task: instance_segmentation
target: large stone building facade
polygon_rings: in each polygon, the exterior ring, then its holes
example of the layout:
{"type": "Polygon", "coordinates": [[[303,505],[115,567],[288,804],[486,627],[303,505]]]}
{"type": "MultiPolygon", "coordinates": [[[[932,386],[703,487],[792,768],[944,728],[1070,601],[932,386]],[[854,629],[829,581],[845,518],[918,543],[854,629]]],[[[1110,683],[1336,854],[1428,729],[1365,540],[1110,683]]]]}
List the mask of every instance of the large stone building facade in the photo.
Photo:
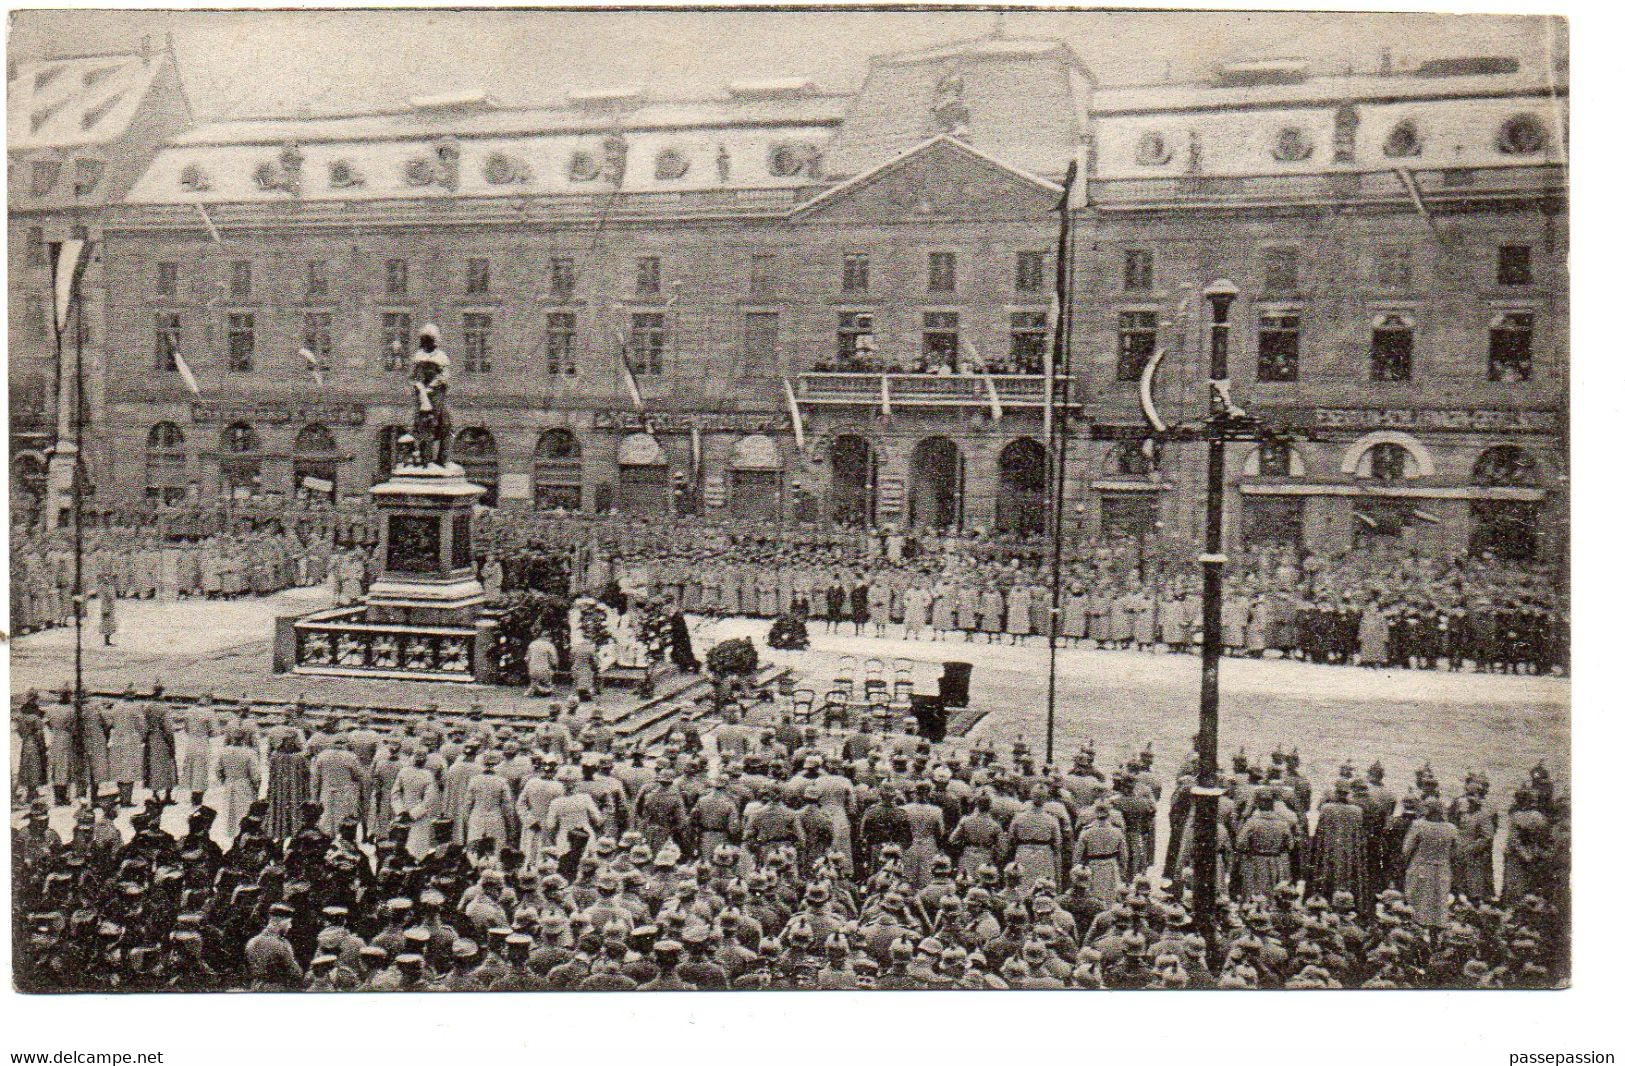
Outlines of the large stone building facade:
{"type": "Polygon", "coordinates": [[[38,513],[54,490],[60,504],[71,487],[72,455],[58,449],[72,435],[73,358],[83,352],[87,410],[101,409],[100,384],[105,381],[105,290],[99,254],[91,256],[81,278],[83,297],[64,326],[65,359],[59,362],[52,296],[54,252],[61,242],[77,238],[99,242],[105,209],[122,200],[164,142],[191,122],[173,51],[146,43],[139,52],[72,57],[19,64],[8,70],[8,359],[10,467],[14,513],[38,513]]]}
{"type": "Polygon", "coordinates": [[[254,496],[358,496],[383,474],[408,408],[400,364],[424,323],[438,324],[454,359],[455,455],[496,505],[1035,531],[1044,524],[1046,402],[1063,174],[1078,163],[1069,211],[1069,473],[1064,520],[1082,534],[1195,529],[1201,464],[1188,443],[1146,448],[1135,383],[1147,356],[1165,352],[1155,392],[1166,411],[1192,417],[1205,356],[1204,287],[1222,276],[1236,285],[1232,363],[1238,398],[1313,438],[1238,454],[1231,478],[1237,534],[1330,549],[1390,536],[1458,550],[1483,529],[1525,530],[1538,551],[1563,505],[1566,302],[1562,100],[1508,69],[1317,79],[1272,66],[1222,72],[1215,85],[1103,90],[1063,44],[997,37],[875,61],[855,96],[830,96],[798,80],[734,84],[725,99],[671,104],[630,92],[577,93],[559,109],[502,110],[477,95],[423,99],[396,115],[218,123],[170,139],[104,230],[109,347],[100,492],[127,503],[254,496]],[[301,348],[320,362],[318,387],[301,348]]]}

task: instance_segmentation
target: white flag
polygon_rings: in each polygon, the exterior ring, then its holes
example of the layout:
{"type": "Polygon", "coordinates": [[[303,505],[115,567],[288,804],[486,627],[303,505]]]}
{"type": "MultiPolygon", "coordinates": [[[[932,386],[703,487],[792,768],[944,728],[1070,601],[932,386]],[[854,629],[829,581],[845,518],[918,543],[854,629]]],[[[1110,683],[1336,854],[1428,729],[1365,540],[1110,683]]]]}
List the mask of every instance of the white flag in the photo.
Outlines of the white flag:
{"type": "Polygon", "coordinates": [[[59,336],[66,328],[67,320],[88,255],[89,246],[87,240],[73,239],[59,243],[57,257],[53,267],[54,299],[54,327],[59,336]]]}
{"type": "Polygon", "coordinates": [[[804,451],[805,445],[804,428],[800,411],[793,387],[787,376],[782,379],[785,392],[794,435],[798,451],[804,451]]]}
{"type": "Polygon", "coordinates": [[[993,376],[975,345],[967,338],[965,343],[970,358],[971,364],[982,376],[988,391],[990,412],[994,421],[1002,420],[1002,405],[993,376]]]}
{"type": "Polygon", "coordinates": [[[192,370],[186,361],[184,355],[178,350],[173,353],[176,368],[189,391],[195,396],[201,397],[201,391],[192,370]]]}
{"type": "Polygon", "coordinates": [[[312,376],[314,383],[319,387],[325,387],[325,379],[322,364],[317,356],[307,348],[301,347],[298,352],[305,362],[312,376]]]}

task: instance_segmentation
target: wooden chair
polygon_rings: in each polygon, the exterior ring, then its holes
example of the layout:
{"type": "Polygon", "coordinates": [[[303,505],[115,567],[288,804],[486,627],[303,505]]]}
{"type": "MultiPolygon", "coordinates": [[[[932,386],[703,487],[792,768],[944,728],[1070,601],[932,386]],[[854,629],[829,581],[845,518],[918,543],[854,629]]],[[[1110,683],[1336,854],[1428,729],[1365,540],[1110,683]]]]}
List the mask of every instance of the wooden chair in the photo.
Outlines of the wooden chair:
{"type": "Polygon", "coordinates": [[[791,697],[792,712],[792,719],[797,723],[810,723],[813,717],[816,695],[814,690],[809,688],[796,688],[791,697]]]}
{"type": "Polygon", "coordinates": [[[822,710],[825,726],[839,724],[843,726],[848,724],[850,716],[849,692],[839,688],[832,688],[826,694],[822,710]]]}
{"type": "Polygon", "coordinates": [[[872,699],[875,692],[884,692],[888,687],[885,661],[879,658],[869,658],[865,664],[864,694],[865,700],[872,699]]]}
{"type": "Polygon", "coordinates": [[[843,654],[838,658],[837,670],[833,680],[836,686],[850,692],[854,685],[857,666],[857,660],[855,656],[848,654],[843,654]]]}

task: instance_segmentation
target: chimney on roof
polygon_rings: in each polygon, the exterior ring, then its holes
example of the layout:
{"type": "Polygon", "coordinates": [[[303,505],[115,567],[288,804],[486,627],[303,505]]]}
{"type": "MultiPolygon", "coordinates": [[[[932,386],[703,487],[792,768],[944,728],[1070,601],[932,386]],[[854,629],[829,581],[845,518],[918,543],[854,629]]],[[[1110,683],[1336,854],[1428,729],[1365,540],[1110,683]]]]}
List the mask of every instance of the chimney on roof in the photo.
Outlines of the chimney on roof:
{"type": "Polygon", "coordinates": [[[1393,56],[1391,48],[1382,48],[1379,54],[1379,73],[1386,76],[1392,74],[1393,68],[1393,56]]]}
{"type": "Polygon", "coordinates": [[[147,35],[143,35],[140,42],[140,57],[143,65],[149,64],[151,55],[151,37],[147,35]]]}

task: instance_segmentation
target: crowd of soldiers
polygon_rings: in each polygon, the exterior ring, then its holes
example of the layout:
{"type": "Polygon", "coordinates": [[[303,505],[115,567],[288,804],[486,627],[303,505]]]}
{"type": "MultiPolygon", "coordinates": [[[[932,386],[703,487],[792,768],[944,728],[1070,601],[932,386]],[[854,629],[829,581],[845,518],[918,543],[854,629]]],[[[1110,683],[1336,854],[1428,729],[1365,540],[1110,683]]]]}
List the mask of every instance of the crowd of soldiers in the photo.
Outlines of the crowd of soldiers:
{"type": "Polygon", "coordinates": [[[262,720],[206,700],[181,708],[139,699],[87,712],[110,722],[108,762],[89,775],[119,788],[84,798],[66,835],[52,830],[46,785],[64,802],[85,775],[84,724],[72,708],[30,699],[19,712],[23,822],[14,832],[17,981],[24,990],[507,990],[1552,987],[1567,980],[1569,804],[1542,765],[1516,786],[1507,812],[1492,809],[1487,779],[1473,773],[1450,799],[1425,765],[1406,789],[1389,787],[1380,764],[1317,784],[1304,778],[1295,752],[1234,761],[1220,804],[1216,877],[1224,898],[1211,944],[1192,929],[1192,758],[1165,781],[1149,749],[1112,762],[1081,749],[1068,765],[1042,766],[1022,742],[1004,751],[966,742],[928,743],[915,734],[816,729],[785,714],[746,722],[738,707],[686,711],[660,742],[635,747],[574,703],[557,703],[523,726],[429,710],[403,727],[284,709],[262,720]],[[190,810],[179,836],[161,825],[169,801],[190,810]]]}
{"type": "MultiPolygon", "coordinates": [[[[326,581],[336,553],[322,540],[306,540],[297,533],[269,531],[217,534],[194,540],[171,540],[154,533],[114,527],[86,533],[79,576],[85,597],[97,599],[105,636],[115,613],[114,605],[119,599],[175,600],[199,598],[225,599],[268,594],[291,587],[320,585],[326,581]]],[[[58,531],[49,535],[13,530],[11,549],[11,600],[13,624],[19,634],[72,624],[76,563],[71,531],[58,531]]]]}
{"type": "MultiPolygon", "coordinates": [[[[615,539],[589,555],[628,588],[646,589],[692,613],[766,617],[797,613],[829,631],[920,639],[1021,643],[1048,638],[1053,616],[1061,644],[1177,653],[1197,651],[1203,640],[1199,576],[1189,567],[1145,566],[1140,552],[1125,544],[1097,545],[1064,566],[1058,598],[1049,567],[1014,549],[1000,557],[981,542],[911,556],[906,542],[878,536],[808,541],[717,530],[691,543],[677,537],[615,539]]],[[[1259,658],[1272,654],[1322,663],[1545,674],[1566,667],[1567,619],[1556,603],[1551,575],[1538,567],[1510,565],[1493,559],[1436,560],[1394,552],[1355,553],[1332,561],[1263,551],[1241,559],[1225,588],[1221,631],[1226,654],[1259,658]]]]}

